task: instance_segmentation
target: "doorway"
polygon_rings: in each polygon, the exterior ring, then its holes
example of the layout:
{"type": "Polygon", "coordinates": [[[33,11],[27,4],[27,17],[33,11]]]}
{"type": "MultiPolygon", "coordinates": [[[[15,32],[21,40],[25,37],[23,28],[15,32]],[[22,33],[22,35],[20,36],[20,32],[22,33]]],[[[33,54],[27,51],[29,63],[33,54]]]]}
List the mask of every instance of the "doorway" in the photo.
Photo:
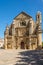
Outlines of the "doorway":
{"type": "Polygon", "coordinates": [[[21,42],[21,49],[25,49],[25,43],[23,42],[21,42]]]}

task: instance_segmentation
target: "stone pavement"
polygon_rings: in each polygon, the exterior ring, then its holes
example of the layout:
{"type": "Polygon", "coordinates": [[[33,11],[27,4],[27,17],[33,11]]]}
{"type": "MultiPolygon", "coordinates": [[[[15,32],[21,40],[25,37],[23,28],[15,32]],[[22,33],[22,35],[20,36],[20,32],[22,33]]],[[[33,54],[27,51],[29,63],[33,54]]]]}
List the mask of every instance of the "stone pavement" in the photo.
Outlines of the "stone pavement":
{"type": "Polygon", "coordinates": [[[0,49],[0,65],[43,65],[43,50],[31,50],[33,51],[25,50],[21,50],[17,49],[19,50],[11,49],[13,50],[10,49],[6,50],[0,49]]]}

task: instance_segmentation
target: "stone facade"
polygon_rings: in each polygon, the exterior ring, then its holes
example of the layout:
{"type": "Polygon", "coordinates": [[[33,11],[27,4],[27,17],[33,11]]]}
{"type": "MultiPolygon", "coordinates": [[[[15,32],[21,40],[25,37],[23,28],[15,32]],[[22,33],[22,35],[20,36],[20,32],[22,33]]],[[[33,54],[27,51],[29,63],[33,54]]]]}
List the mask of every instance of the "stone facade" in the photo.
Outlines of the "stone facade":
{"type": "Polygon", "coordinates": [[[3,48],[4,43],[4,39],[2,38],[0,38],[0,48],[3,48]]]}
{"type": "Polygon", "coordinates": [[[14,49],[12,48],[19,49],[25,49],[34,50],[35,49],[39,47],[37,46],[41,46],[42,48],[42,36],[41,23],[41,13],[39,11],[36,15],[36,22],[34,22],[33,18],[29,15],[24,12],[22,12],[14,18],[12,24],[11,25],[6,27],[6,29],[4,33],[4,41],[5,49],[14,49]]]}

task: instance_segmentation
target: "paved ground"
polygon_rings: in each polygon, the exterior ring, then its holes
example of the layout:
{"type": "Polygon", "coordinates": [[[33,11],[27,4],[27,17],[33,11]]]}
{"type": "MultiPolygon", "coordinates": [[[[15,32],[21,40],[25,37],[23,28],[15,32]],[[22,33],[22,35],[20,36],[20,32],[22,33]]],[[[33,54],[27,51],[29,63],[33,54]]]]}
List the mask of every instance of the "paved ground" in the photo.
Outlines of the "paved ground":
{"type": "Polygon", "coordinates": [[[0,65],[43,65],[43,50],[40,51],[40,50],[35,51],[37,50],[34,51],[24,50],[13,50],[15,49],[12,50],[8,49],[10,50],[6,50],[0,49],[0,65]]]}

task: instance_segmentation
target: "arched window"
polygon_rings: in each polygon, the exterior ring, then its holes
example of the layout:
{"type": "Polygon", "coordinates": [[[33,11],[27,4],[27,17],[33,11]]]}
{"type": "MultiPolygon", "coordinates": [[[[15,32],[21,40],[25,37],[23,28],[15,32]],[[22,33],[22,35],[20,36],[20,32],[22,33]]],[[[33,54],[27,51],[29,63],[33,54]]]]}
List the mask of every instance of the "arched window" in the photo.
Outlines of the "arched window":
{"type": "Polygon", "coordinates": [[[22,26],[26,26],[26,21],[21,21],[20,24],[22,26]]]}

